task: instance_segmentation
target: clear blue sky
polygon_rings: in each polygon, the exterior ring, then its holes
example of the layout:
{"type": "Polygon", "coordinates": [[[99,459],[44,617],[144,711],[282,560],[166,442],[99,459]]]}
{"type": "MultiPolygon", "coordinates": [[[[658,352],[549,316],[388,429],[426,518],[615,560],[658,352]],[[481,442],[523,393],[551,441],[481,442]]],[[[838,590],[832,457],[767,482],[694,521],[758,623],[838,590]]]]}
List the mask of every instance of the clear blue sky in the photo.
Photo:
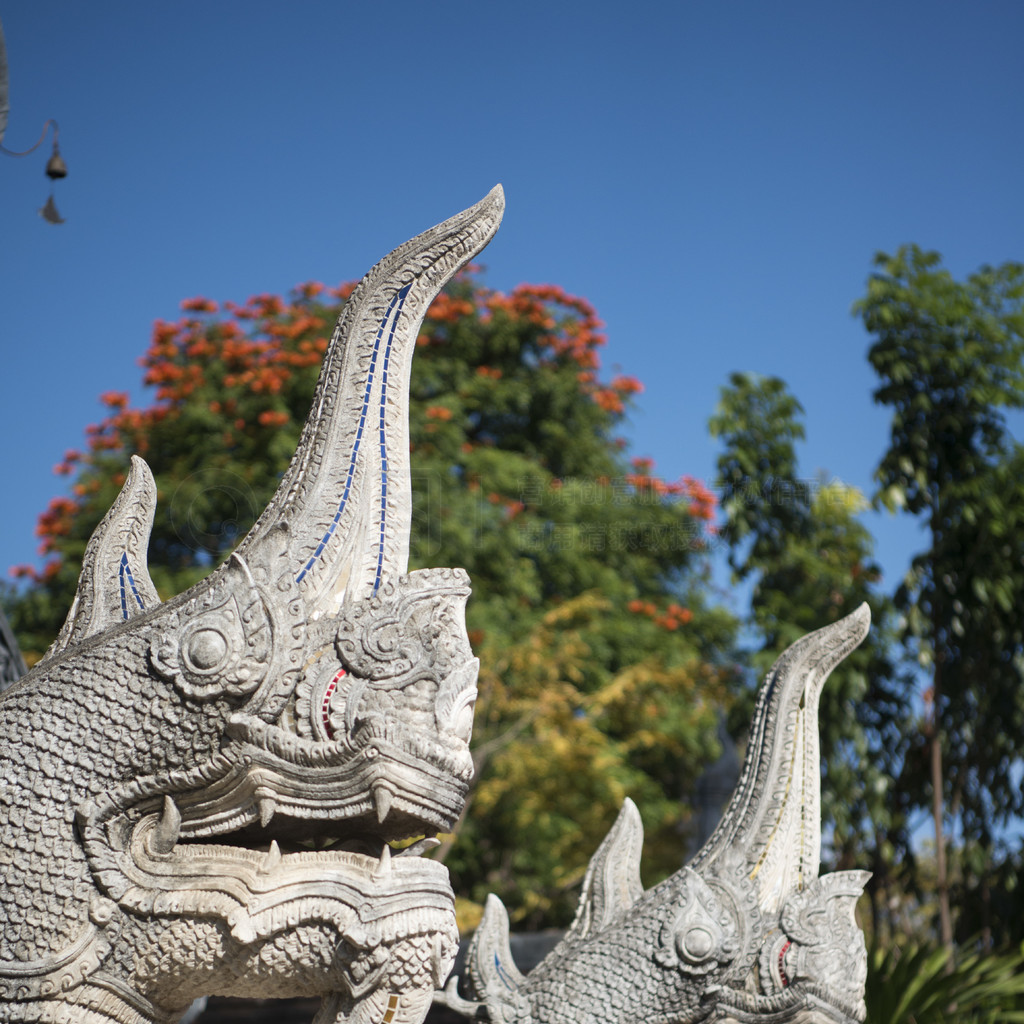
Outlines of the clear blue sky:
{"type": "MultiPolygon", "coordinates": [[[[910,241],[941,251],[957,276],[986,263],[1024,258],[1024,59],[1024,4],[1013,2],[550,3],[268,2],[85,3],[0,0],[10,68],[11,112],[4,144],[18,150],[33,143],[47,117],[57,117],[70,176],[55,191],[66,225],[51,227],[36,214],[48,194],[44,149],[23,161],[0,156],[0,568],[35,559],[34,517],[65,484],[51,469],[102,414],[98,393],[117,388],[145,403],[137,364],[155,318],[176,318],[181,298],[198,295],[237,300],[312,279],[333,283],[359,276],[392,246],[476,200],[500,180],[508,195],[505,224],[484,257],[491,286],[508,289],[523,281],[556,283],[593,301],[609,327],[606,363],[645,381],[630,431],[635,453],[653,456],[662,475],[713,477],[716,450],[705,429],[720,387],[733,369],[782,376],[806,407],[808,440],[800,454],[806,476],[824,470],[866,489],[887,436],[886,416],[872,405],[866,334],[848,311],[864,287],[873,252],[910,241]]],[[[889,580],[900,576],[918,540],[914,529],[878,515],[870,521],[889,580]]]]}

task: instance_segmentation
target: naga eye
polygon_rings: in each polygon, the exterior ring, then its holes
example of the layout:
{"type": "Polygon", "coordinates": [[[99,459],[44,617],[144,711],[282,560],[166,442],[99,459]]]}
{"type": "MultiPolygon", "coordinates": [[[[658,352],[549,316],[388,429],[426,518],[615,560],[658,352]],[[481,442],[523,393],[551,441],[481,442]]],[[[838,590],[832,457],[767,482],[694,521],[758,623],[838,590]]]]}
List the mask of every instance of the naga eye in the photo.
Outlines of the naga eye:
{"type": "Polygon", "coordinates": [[[223,662],[229,651],[227,639],[219,630],[208,628],[197,630],[189,639],[184,648],[185,661],[190,669],[197,672],[210,672],[218,668],[223,662]]]}
{"type": "Polygon", "coordinates": [[[710,955],[714,948],[714,938],[709,930],[699,926],[695,926],[688,929],[677,936],[676,945],[678,954],[690,963],[697,964],[702,962],[710,955]]]}

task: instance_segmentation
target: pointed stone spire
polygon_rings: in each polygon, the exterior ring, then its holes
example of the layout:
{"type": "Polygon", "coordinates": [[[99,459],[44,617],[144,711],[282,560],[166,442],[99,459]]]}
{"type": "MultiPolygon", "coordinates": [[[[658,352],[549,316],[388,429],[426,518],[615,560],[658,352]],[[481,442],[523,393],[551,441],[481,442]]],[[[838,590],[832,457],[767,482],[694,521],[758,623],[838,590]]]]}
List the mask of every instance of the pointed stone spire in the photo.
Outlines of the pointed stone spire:
{"type": "Polygon", "coordinates": [[[87,638],[151,609],[160,603],[156,589],[148,574],[147,551],[156,505],[156,485],[148,465],[140,457],[133,455],[127,478],[117,498],[104,518],[96,528],[87,544],[75,599],[60,633],[43,660],[50,658],[87,638]]]}

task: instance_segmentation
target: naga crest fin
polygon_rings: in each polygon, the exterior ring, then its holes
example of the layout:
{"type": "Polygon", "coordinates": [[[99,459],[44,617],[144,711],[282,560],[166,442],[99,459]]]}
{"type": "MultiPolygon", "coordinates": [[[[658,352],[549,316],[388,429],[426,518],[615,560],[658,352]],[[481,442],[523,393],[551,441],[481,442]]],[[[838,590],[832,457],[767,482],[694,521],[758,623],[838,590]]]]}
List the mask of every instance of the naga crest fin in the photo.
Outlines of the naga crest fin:
{"type": "Polygon", "coordinates": [[[349,298],[325,356],[313,404],[294,457],[273,499],[237,550],[244,556],[276,524],[287,521],[291,527],[293,574],[312,617],[338,613],[343,604],[374,596],[383,583],[406,572],[412,504],[409,476],[408,392],[412,356],[422,320],[432,300],[448,280],[489,242],[499,226],[504,206],[503,190],[497,185],[481,202],[396,248],[367,274],[349,298]]]}
{"type": "Polygon", "coordinates": [[[93,533],[87,545],[74,601],[58,637],[46,654],[44,660],[52,657],[69,647],[158,605],[160,600],[148,572],[147,549],[156,506],[156,485],[149,467],[143,459],[133,454],[126,481],[110,509],[93,533]]]}
{"type": "Polygon", "coordinates": [[[603,929],[617,917],[633,905],[643,892],[639,871],[643,840],[643,827],[639,812],[632,800],[627,797],[614,824],[591,859],[586,874],[575,918],[563,941],[566,945],[582,940],[603,929]]]}
{"type": "Polygon", "coordinates": [[[511,1001],[523,985],[525,978],[516,966],[511,954],[509,938],[509,918],[502,901],[493,894],[487,896],[483,917],[471,941],[466,957],[466,969],[474,998],[485,998],[490,1002],[493,994],[499,993],[511,1001]]]}
{"type": "Polygon", "coordinates": [[[801,891],[817,878],[820,865],[820,761],[817,718],[819,693],[832,670],[866,637],[870,624],[870,609],[863,603],[854,613],[797,641],[778,659],[762,685],[752,723],[747,755],[737,787],[717,829],[689,866],[701,872],[716,861],[739,855],[745,863],[744,872],[753,883],[761,910],[776,914],[792,893],[801,891]]]}

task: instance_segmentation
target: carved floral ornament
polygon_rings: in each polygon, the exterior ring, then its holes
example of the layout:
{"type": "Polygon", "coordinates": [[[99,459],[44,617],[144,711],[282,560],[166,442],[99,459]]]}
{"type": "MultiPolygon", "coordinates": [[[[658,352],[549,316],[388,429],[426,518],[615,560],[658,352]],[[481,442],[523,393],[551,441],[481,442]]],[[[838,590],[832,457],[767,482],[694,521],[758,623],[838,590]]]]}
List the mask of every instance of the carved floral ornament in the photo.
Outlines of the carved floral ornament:
{"type": "MultiPolygon", "coordinates": [[[[88,542],[74,605],[52,649],[0,698],[0,1024],[172,1024],[198,995],[323,998],[316,1024],[419,1024],[452,968],[457,947],[453,896],[445,866],[420,856],[461,817],[472,772],[469,748],[477,669],[463,622],[470,581],[461,569],[406,570],[411,506],[407,412],[409,369],[422,316],[442,286],[494,236],[504,208],[498,186],[480,203],[404,244],[375,266],[352,293],[332,338],[299,448],[273,499],[229,561],[180,596],[161,604],[145,563],[157,492],[149,468],[137,456],[119,497],[88,542]],[[398,855],[390,842],[426,835],[398,855]]],[[[698,1021],[861,1021],[866,957],[851,910],[867,876],[860,871],[818,876],[820,835],[817,695],[829,672],[865,635],[869,618],[864,610],[797,643],[781,658],[761,690],[743,775],[718,830],[690,864],[647,892],[638,879],[643,827],[629,801],[590,864],[576,920],[564,940],[528,978],[518,972],[508,949],[508,915],[493,896],[470,948],[466,974],[435,997],[477,1020],[526,1023],[686,1024],[698,1021]]]]}

